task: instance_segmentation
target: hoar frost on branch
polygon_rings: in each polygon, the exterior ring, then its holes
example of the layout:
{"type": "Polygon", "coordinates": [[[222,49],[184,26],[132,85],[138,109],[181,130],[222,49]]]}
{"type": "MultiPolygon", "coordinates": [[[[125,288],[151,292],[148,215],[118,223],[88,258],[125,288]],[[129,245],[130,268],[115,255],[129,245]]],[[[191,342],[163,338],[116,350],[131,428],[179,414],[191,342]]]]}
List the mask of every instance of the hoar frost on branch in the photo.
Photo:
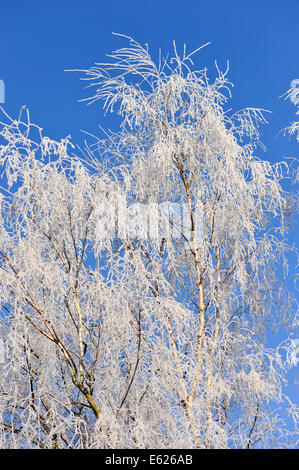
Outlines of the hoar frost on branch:
{"type": "Polygon", "coordinates": [[[1,365],[0,388],[0,447],[5,448],[236,448],[295,446],[297,441],[298,410],[284,394],[285,376],[289,366],[282,351],[265,346],[267,330],[281,326],[292,329],[296,323],[296,304],[279,280],[277,269],[287,268],[287,221],[295,206],[295,196],[283,191],[282,180],[291,177],[287,163],[272,164],[255,156],[259,138],[258,125],[265,122],[262,110],[250,108],[231,115],[223,110],[231,89],[226,74],[219,71],[214,83],[209,81],[206,70],[194,71],[193,54],[179,56],[174,46],[174,57],[153,62],[148,50],[129,38],[130,45],[110,55],[111,62],[98,64],[85,72],[85,77],[96,90],[90,101],[103,100],[105,110],[117,112],[122,120],[120,131],[85,148],[84,158],[74,157],[70,138],[55,142],[43,136],[40,128],[31,124],[28,112],[13,120],[6,115],[1,127],[0,153],[2,173],[0,244],[1,337],[7,349],[7,360],[1,365]],[[175,224],[181,236],[149,236],[141,238],[123,230],[110,237],[98,233],[98,207],[107,207],[107,217],[121,194],[129,205],[138,203],[151,207],[168,202],[186,207],[188,226],[175,224]],[[198,207],[202,210],[200,239],[195,229],[195,214],[198,207]]]}

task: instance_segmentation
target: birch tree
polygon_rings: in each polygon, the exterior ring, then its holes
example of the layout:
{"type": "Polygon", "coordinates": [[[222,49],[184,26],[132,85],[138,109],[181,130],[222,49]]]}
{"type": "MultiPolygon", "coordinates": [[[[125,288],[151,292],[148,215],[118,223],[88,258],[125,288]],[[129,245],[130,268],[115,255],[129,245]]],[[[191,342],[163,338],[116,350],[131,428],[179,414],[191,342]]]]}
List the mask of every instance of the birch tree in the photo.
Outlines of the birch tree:
{"type": "Polygon", "coordinates": [[[117,113],[121,122],[119,132],[111,132],[85,145],[80,154],[69,137],[57,142],[43,135],[42,129],[31,123],[28,111],[23,109],[16,120],[3,113],[0,152],[1,165],[0,288],[1,305],[0,332],[6,355],[1,367],[0,386],[0,446],[4,448],[257,448],[291,447],[297,445],[298,410],[285,394],[288,340],[276,348],[267,346],[267,333],[281,327],[290,333],[298,321],[296,303],[283,284],[282,272],[287,270],[289,247],[287,243],[288,221],[296,206],[296,196],[284,190],[284,179],[291,178],[291,165],[285,162],[273,164],[260,157],[259,125],[265,123],[264,110],[251,108],[233,113],[226,109],[231,87],[226,72],[218,71],[214,81],[209,80],[206,69],[197,70],[193,62],[196,53],[179,55],[174,44],[173,58],[153,60],[148,49],[129,38],[128,46],[113,52],[106,61],[81,72],[93,91],[90,101],[102,103],[105,111],[117,113]]]}

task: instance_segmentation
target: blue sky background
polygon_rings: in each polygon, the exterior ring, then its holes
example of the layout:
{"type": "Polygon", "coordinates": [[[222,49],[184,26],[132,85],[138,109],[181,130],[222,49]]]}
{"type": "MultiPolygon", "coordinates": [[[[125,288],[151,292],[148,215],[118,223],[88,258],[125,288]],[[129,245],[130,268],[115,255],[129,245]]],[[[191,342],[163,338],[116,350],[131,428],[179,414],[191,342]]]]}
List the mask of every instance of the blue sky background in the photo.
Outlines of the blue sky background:
{"type": "MultiPolygon", "coordinates": [[[[248,1],[232,0],[221,1],[185,0],[129,0],[125,1],[75,0],[15,0],[11,2],[0,0],[0,78],[5,82],[6,94],[4,108],[13,117],[17,117],[21,105],[29,107],[32,121],[43,127],[45,135],[58,139],[71,133],[74,143],[81,144],[84,138],[79,129],[101,135],[97,126],[114,127],[111,117],[104,118],[102,109],[97,103],[89,106],[76,100],[88,96],[88,92],[83,90],[83,82],[79,82],[79,74],[66,72],[65,69],[86,68],[105,59],[105,54],[127,44],[110,33],[117,32],[131,36],[142,44],[148,43],[153,56],[157,56],[160,47],[165,55],[172,50],[172,42],[175,38],[178,50],[182,50],[184,42],[190,51],[209,41],[213,42],[194,57],[197,68],[207,66],[213,78],[215,74],[214,60],[216,59],[220,68],[225,70],[227,59],[230,63],[229,79],[235,84],[232,99],[227,106],[236,111],[244,107],[259,107],[273,111],[267,116],[270,125],[262,127],[262,139],[267,148],[267,153],[259,152],[260,156],[273,162],[282,160],[284,156],[299,156],[299,146],[296,140],[277,136],[278,132],[296,118],[296,107],[289,101],[279,98],[290,86],[291,80],[299,78],[299,0],[252,0],[248,1]]],[[[294,384],[295,374],[294,370],[291,375],[291,395],[298,403],[297,390],[294,384]]],[[[292,242],[298,239],[298,223],[289,236],[292,242]]],[[[276,338],[284,338],[282,333],[276,338]]],[[[290,287],[292,279],[288,279],[290,287]]]]}

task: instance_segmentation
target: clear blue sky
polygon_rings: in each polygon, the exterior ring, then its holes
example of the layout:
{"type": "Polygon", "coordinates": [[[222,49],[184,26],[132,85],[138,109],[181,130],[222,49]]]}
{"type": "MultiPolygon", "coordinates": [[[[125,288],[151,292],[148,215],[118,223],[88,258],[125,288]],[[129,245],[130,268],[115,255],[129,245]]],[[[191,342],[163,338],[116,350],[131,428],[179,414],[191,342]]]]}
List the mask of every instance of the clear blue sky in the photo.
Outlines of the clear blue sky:
{"type": "MultiPolygon", "coordinates": [[[[292,79],[299,78],[299,0],[224,0],[205,1],[199,0],[129,0],[125,1],[77,0],[15,0],[11,2],[0,0],[0,78],[6,82],[6,110],[14,115],[23,104],[30,108],[32,120],[39,123],[49,135],[58,138],[70,133],[76,140],[81,138],[77,129],[96,130],[98,122],[105,126],[102,112],[97,105],[87,107],[84,103],[77,104],[77,99],[87,96],[77,74],[64,72],[68,68],[85,68],[104,58],[104,54],[125,44],[119,38],[112,36],[112,32],[124,33],[133,37],[141,43],[148,43],[153,54],[157,54],[159,47],[166,53],[171,51],[173,38],[180,49],[185,42],[190,51],[211,40],[211,45],[204,49],[196,56],[198,67],[207,66],[214,73],[214,59],[223,69],[230,60],[230,79],[235,84],[231,106],[236,110],[246,106],[260,107],[272,110],[274,114],[269,117],[271,126],[263,131],[268,149],[272,149],[273,136],[294,118],[296,109],[293,104],[277,98],[287,90],[292,79]]],[[[270,159],[280,159],[282,153],[297,151],[296,146],[279,139],[279,144],[275,143],[275,155],[266,155],[270,159]]]]}
{"type": "MultiPolygon", "coordinates": [[[[129,35],[142,44],[148,43],[153,54],[157,55],[159,47],[165,53],[170,52],[175,38],[179,51],[186,44],[190,51],[209,41],[211,45],[201,51],[196,57],[196,64],[200,68],[207,66],[213,77],[215,59],[223,70],[228,59],[230,63],[230,79],[235,85],[229,106],[236,110],[249,106],[260,107],[274,112],[268,116],[269,126],[263,127],[263,140],[268,149],[267,153],[260,152],[260,156],[273,162],[280,160],[285,156],[299,156],[299,147],[294,138],[290,141],[282,136],[276,137],[278,132],[296,118],[296,107],[290,102],[278,98],[289,88],[291,80],[299,78],[299,0],[158,0],[101,1],[97,0],[20,0],[8,1],[0,0],[0,79],[4,80],[6,88],[6,101],[4,107],[11,116],[16,116],[22,104],[29,107],[32,121],[40,125],[49,137],[58,138],[71,134],[75,143],[82,144],[83,136],[79,133],[80,128],[97,134],[97,124],[107,127],[112,125],[110,119],[105,119],[99,105],[86,106],[76,100],[87,96],[78,74],[63,72],[67,68],[87,68],[97,61],[103,61],[105,54],[126,44],[119,38],[112,36],[112,31],[129,35]]],[[[298,224],[290,236],[293,241],[297,238],[298,224]]]]}

